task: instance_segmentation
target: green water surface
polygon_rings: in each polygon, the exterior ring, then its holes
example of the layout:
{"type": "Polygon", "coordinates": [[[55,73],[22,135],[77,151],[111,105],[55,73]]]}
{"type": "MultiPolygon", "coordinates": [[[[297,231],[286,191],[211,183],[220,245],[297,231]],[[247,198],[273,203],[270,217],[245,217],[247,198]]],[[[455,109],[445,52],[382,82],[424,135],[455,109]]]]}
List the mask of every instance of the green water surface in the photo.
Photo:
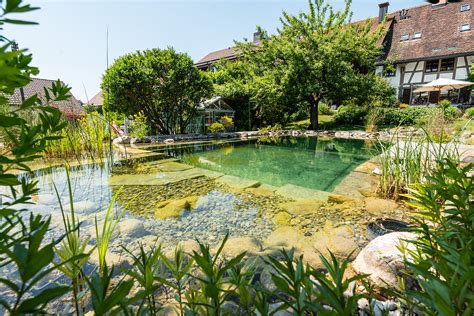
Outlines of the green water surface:
{"type": "Polygon", "coordinates": [[[282,138],[241,141],[212,144],[175,145],[156,150],[178,158],[185,163],[199,167],[257,181],[274,186],[280,186],[291,184],[313,189],[321,190],[330,192],[356,167],[369,159],[379,152],[377,145],[370,141],[339,139],[323,139],[315,137],[284,137],[282,138]]]}

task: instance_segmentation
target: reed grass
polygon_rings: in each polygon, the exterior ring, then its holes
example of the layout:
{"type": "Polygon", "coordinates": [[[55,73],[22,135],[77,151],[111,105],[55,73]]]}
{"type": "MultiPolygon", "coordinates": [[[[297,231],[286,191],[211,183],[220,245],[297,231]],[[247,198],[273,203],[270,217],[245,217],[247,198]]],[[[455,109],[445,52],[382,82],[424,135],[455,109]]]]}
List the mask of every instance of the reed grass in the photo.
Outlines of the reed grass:
{"type": "Polygon", "coordinates": [[[83,158],[99,158],[104,157],[109,153],[110,149],[108,143],[110,140],[109,125],[105,119],[96,113],[91,113],[80,119],[75,121],[68,121],[68,125],[54,136],[59,136],[62,138],[52,141],[48,141],[46,147],[46,156],[50,158],[69,158],[73,157],[78,159],[83,158]]]}
{"type": "Polygon", "coordinates": [[[380,142],[382,152],[380,156],[382,173],[379,184],[379,191],[382,196],[388,198],[399,199],[401,195],[407,193],[408,188],[413,184],[425,182],[426,178],[435,168],[439,161],[447,159],[458,161],[460,156],[458,137],[450,138],[449,142],[443,143],[444,138],[443,133],[437,135],[437,142],[433,139],[431,134],[425,129],[423,129],[423,135],[419,136],[411,134],[406,138],[402,138],[398,130],[394,134],[388,142],[380,142]]]}

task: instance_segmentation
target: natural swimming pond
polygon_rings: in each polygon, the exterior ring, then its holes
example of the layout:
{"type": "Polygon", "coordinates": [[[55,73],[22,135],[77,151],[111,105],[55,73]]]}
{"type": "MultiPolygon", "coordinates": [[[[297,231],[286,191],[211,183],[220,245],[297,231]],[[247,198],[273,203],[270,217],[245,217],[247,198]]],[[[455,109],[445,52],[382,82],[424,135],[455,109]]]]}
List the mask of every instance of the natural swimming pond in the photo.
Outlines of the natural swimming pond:
{"type": "MultiPolygon", "coordinates": [[[[144,158],[81,164],[70,167],[69,175],[75,213],[81,222],[81,237],[89,239],[92,247],[95,243],[95,221],[101,227],[109,204],[115,195],[114,212],[126,210],[118,225],[108,248],[108,263],[123,266],[132,262],[122,247],[134,252],[140,244],[149,247],[160,244],[168,251],[179,243],[189,252],[195,247],[193,240],[197,239],[215,246],[227,232],[230,236],[229,243],[234,254],[245,250],[260,255],[276,252],[283,247],[294,247],[307,258],[318,261],[318,251],[333,250],[344,256],[367,242],[365,225],[376,217],[398,218],[398,212],[370,214],[361,203],[343,199],[335,202],[326,202],[330,191],[345,192],[354,182],[357,186],[373,177],[370,172],[351,172],[378,153],[377,145],[368,141],[285,137],[285,138],[238,141],[226,141],[141,147],[144,158]]],[[[51,216],[51,229],[47,236],[59,238],[64,234],[63,223],[56,193],[56,188],[66,212],[70,212],[70,204],[66,168],[61,166],[38,169],[33,175],[38,181],[39,193],[32,198],[35,204],[26,206],[35,213],[51,216]]],[[[0,276],[15,274],[10,266],[0,267],[0,276]]],[[[87,269],[93,269],[98,261],[94,251],[87,269]]]]}
{"type": "MultiPolygon", "coordinates": [[[[271,217],[281,209],[280,204],[293,200],[327,198],[327,192],[331,191],[356,167],[378,153],[377,146],[370,142],[357,140],[304,138],[284,137],[286,138],[215,142],[183,145],[151,146],[143,147],[153,155],[142,159],[79,165],[70,168],[70,179],[76,213],[80,214],[90,237],[94,238],[93,224],[96,216],[100,219],[112,198],[116,194],[116,210],[127,209],[125,218],[135,220],[131,228],[129,223],[122,225],[121,243],[146,237],[150,240],[159,238],[162,243],[172,244],[178,241],[197,238],[212,242],[227,232],[234,236],[251,236],[263,241],[274,229],[276,223],[271,217]]],[[[65,167],[52,167],[36,171],[40,193],[33,198],[37,204],[32,207],[35,211],[53,215],[53,226],[63,227],[53,183],[57,188],[63,204],[69,210],[69,195],[65,167]]],[[[310,226],[317,226],[319,222],[315,221],[310,226]]]]}

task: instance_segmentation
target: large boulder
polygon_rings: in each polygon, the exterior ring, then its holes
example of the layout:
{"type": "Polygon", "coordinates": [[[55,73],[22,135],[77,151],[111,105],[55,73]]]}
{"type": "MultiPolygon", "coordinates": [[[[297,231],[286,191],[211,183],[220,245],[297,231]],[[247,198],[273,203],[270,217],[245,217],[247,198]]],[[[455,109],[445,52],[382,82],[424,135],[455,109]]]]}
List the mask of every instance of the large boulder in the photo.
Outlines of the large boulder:
{"type": "MultiPolygon", "coordinates": [[[[404,267],[403,256],[399,249],[399,245],[405,240],[412,240],[416,238],[415,234],[407,232],[395,232],[378,237],[370,242],[358,255],[352,264],[353,269],[357,272],[363,274],[370,274],[369,278],[376,284],[380,286],[385,286],[388,284],[396,286],[398,282],[397,278],[404,267]]],[[[413,249],[412,245],[408,244],[409,249],[413,249]]]]}
{"type": "Polygon", "coordinates": [[[353,229],[349,225],[336,226],[330,221],[326,221],[324,228],[313,235],[312,240],[312,246],[315,252],[325,254],[323,255],[328,255],[330,250],[337,258],[347,258],[350,254],[354,255],[354,250],[358,251],[358,247],[355,241],[355,237],[353,229]]]}
{"type": "Polygon", "coordinates": [[[192,196],[184,198],[172,200],[168,200],[158,203],[155,207],[154,216],[155,218],[164,220],[164,219],[180,217],[185,210],[190,210],[195,208],[197,200],[198,200],[198,196],[192,196]]]}

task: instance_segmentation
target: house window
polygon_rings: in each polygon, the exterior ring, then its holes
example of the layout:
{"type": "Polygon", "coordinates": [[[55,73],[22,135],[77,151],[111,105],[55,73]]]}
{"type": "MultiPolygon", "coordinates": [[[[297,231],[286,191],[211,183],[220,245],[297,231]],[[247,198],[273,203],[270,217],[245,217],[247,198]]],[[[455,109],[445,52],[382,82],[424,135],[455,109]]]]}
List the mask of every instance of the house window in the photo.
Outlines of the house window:
{"type": "Polygon", "coordinates": [[[430,60],[426,62],[425,72],[427,73],[438,72],[439,66],[439,60],[430,60]]]}
{"type": "Polygon", "coordinates": [[[422,32],[415,32],[413,36],[413,39],[420,39],[422,36],[422,32]]]}
{"type": "Polygon", "coordinates": [[[466,23],[466,24],[461,25],[460,30],[462,32],[468,31],[471,30],[470,24],[466,23]]]}
{"type": "Polygon", "coordinates": [[[400,41],[405,41],[409,40],[409,34],[405,34],[401,36],[400,41]]]}
{"type": "Polygon", "coordinates": [[[462,4],[461,7],[460,11],[463,12],[469,11],[470,9],[470,4],[462,4]]]}
{"type": "Polygon", "coordinates": [[[441,64],[440,71],[452,71],[454,68],[455,59],[454,58],[450,58],[448,59],[443,59],[441,60],[441,64]]]}

